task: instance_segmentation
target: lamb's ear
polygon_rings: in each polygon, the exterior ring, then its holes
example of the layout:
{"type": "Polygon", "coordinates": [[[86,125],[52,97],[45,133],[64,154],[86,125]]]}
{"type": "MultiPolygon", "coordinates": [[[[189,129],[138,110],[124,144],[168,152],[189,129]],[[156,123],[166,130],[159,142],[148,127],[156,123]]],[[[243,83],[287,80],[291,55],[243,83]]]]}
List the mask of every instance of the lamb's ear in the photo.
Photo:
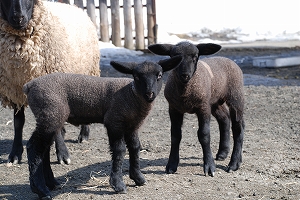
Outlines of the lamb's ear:
{"type": "Polygon", "coordinates": [[[168,55],[169,57],[170,53],[170,52],[174,45],[170,44],[154,44],[149,46],[148,45],[148,49],[155,54],[160,55],[168,55]]]}
{"type": "Polygon", "coordinates": [[[119,62],[111,61],[110,64],[118,71],[125,74],[132,74],[133,68],[138,65],[137,63],[133,62],[119,62]]]}
{"type": "Polygon", "coordinates": [[[207,43],[203,44],[199,44],[195,46],[197,47],[199,51],[199,55],[210,55],[215,53],[219,51],[222,47],[219,45],[211,43],[207,43]]]}
{"type": "Polygon", "coordinates": [[[180,55],[176,55],[178,56],[175,56],[169,59],[160,60],[158,63],[163,69],[163,72],[165,72],[175,68],[179,66],[183,59],[184,58],[180,55]]]}

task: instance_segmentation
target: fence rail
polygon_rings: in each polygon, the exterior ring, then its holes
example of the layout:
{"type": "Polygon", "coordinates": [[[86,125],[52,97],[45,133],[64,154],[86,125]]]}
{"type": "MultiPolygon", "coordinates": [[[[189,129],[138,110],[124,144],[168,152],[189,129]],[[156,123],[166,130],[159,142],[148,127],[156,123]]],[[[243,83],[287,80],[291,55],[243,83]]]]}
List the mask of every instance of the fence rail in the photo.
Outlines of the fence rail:
{"type": "Polygon", "coordinates": [[[146,45],[150,45],[156,43],[157,39],[156,9],[155,0],[123,0],[120,4],[120,0],[70,0],[51,0],[54,1],[58,1],[64,3],[74,4],[81,8],[86,10],[93,23],[96,25],[99,31],[99,40],[106,42],[112,41],[114,45],[119,47],[123,46],[129,49],[144,50],[146,45]]]}

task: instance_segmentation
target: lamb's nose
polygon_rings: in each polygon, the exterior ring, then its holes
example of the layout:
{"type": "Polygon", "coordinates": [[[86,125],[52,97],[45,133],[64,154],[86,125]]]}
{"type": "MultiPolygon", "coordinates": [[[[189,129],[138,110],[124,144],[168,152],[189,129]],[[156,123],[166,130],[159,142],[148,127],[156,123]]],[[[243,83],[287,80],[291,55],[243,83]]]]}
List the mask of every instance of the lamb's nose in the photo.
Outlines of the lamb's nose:
{"type": "Polygon", "coordinates": [[[152,92],[148,92],[150,93],[146,93],[146,96],[150,99],[152,99],[154,95],[154,93],[152,92]]]}
{"type": "Polygon", "coordinates": [[[24,17],[25,16],[14,16],[13,19],[15,22],[19,24],[23,21],[24,17]]]}
{"type": "Polygon", "coordinates": [[[182,74],[181,76],[182,80],[187,81],[190,79],[190,76],[186,74],[182,74]]]}

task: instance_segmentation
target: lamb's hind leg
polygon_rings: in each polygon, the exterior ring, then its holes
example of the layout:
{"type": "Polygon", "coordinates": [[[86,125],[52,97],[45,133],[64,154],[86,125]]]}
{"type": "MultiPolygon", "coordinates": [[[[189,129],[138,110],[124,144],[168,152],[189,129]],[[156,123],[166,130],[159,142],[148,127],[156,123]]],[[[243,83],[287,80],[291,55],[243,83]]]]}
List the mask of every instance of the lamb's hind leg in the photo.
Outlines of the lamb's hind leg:
{"type": "Polygon", "coordinates": [[[66,163],[64,164],[70,164],[71,161],[69,153],[65,143],[64,140],[65,132],[66,134],[65,128],[62,128],[61,133],[57,134],[55,137],[55,143],[57,159],[60,164],[66,163]]]}
{"type": "Polygon", "coordinates": [[[8,163],[12,163],[16,164],[19,162],[21,162],[23,150],[22,136],[23,128],[25,121],[24,107],[19,108],[21,109],[14,109],[14,137],[12,149],[9,155],[8,159],[8,163]]]}
{"type": "Polygon", "coordinates": [[[83,140],[87,140],[86,141],[89,139],[89,135],[90,131],[89,125],[81,125],[81,129],[80,133],[78,137],[78,143],[82,143],[83,140]]]}
{"type": "MultiPolygon", "coordinates": [[[[207,174],[213,177],[216,169],[214,161],[211,150],[210,143],[210,112],[204,112],[206,113],[200,112],[197,113],[199,127],[198,132],[198,139],[201,145],[203,152],[203,159],[204,163],[203,167],[205,175],[207,175],[207,174]]],[[[207,108],[209,107],[207,106],[206,106],[207,108]]]]}
{"type": "Polygon", "coordinates": [[[216,155],[216,160],[225,160],[227,157],[229,153],[230,149],[230,117],[228,108],[225,103],[221,105],[217,104],[217,105],[212,106],[212,114],[216,119],[218,123],[219,127],[220,136],[219,149],[217,154],[216,155]]]}
{"type": "Polygon", "coordinates": [[[230,114],[232,122],[232,128],[234,144],[230,162],[226,171],[229,172],[238,170],[242,162],[242,150],[244,135],[244,131],[245,125],[242,112],[238,112],[234,109],[230,109],[230,114]]]}
{"type": "Polygon", "coordinates": [[[171,148],[168,162],[166,168],[166,173],[171,174],[175,173],[177,170],[177,169],[179,162],[179,148],[182,137],[182,131],[181,129],[183,121],[183,116],[185,116],[174,109],[170,108],[169,107],[169,112],[171,123],[171,148]]]}
{"type": "Polygon", "coordinates": [[[145,179],[140,170],[140,162],[139,157],[140,147],[140,143],[137,132],[133,132],[135,133],[131,133],[125,134],[125,139],[129,153],[129,160],[130,164],[129,173],[130,178],[134,180],[136,184],[136,185],[140,186],[145,184],[145,179]]]}
{"type": "MultiPolygon", "coordinates": [[[[51,180],[45,180],[45,178],[49,178],[47,174],[45,177],[44,170],[51,170],[52,174],[52,171],[50,167],[44,166],[44,162],[48,165],[49,164],[50,166],[50,161],[44,161],[44,157],[45,155],[45,158],[49,159],[49,156],[45,154],[49,154],[49,148],[51,144],[51,139],[48,140],[47,138],[52,138],[56,134],[47,135],[45,134],[41,135],[41,133],[36,129],[29,140],[27,144],[27,152],[29,171],[29,177],[31,190],[35,193],[38,194],[39,198],[47,199],[51,199],[51,194],[49,189],[46,184],[50,185],[51,180]]],[[[50,172],[45,172],[49,175],[50,172]]]]}

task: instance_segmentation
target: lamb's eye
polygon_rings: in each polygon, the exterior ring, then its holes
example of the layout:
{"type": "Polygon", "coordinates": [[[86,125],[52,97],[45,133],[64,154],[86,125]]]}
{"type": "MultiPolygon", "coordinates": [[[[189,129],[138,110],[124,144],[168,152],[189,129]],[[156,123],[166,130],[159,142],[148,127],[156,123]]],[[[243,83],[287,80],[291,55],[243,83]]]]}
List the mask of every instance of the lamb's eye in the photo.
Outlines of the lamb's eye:
{"type": "Polygon", "coordinates": [[[135,74],[134,79],[137,81],[139,81],[139,77],[136,75],[135,74]]]}
{"type": "Polygon", "coordinates": [[[157,77],[157,80],[160,80],[162,77],[162,73],[159,73],[157,77]]]}
{"type": "Polygon", "coordinates": [[[195,56],[193,58],[193,62],[197,62],[198,58],[199,57],[195,56]]]}

